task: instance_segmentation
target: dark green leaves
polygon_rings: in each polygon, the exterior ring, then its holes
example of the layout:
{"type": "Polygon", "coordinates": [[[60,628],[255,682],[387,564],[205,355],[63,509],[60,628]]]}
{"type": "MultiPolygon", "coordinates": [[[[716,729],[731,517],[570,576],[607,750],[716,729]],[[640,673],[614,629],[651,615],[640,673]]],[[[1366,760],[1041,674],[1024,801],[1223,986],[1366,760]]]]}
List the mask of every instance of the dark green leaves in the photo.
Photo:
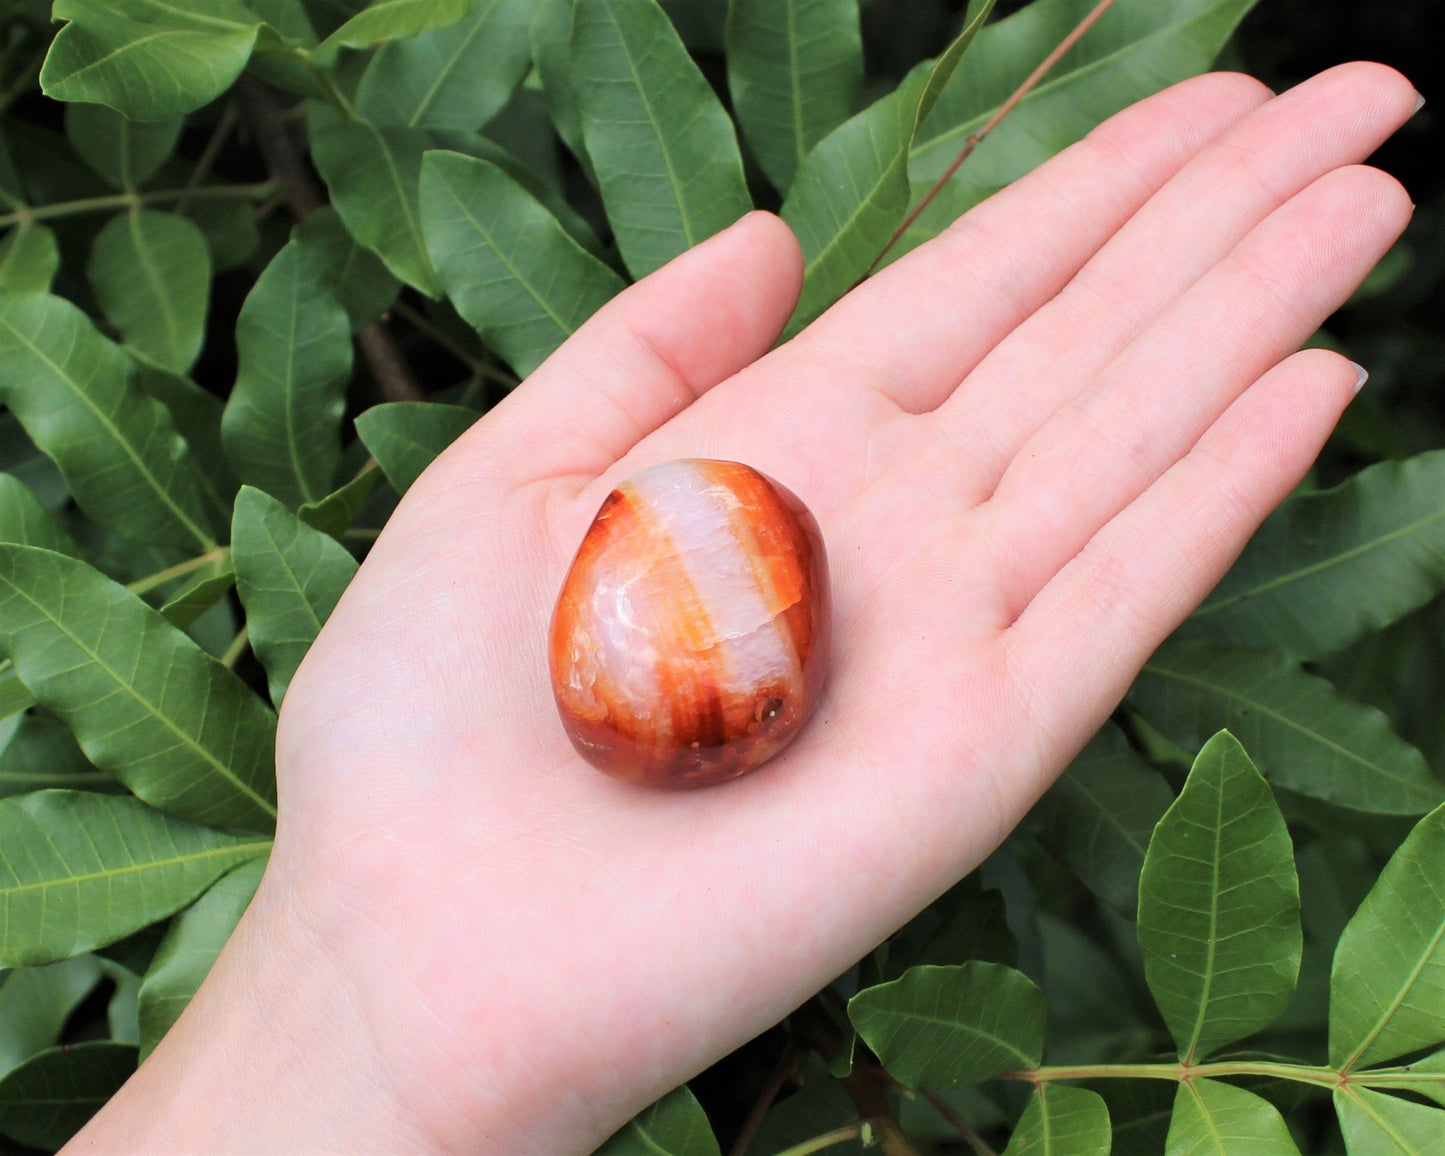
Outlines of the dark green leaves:
{"type": "Polygon", "coordinates": [[[136,121],[152,121],[189,112],[219,95],[236,79],[249,58],[262,23],[238,0],[55,0],[53,19],[70,21],[55,38],[40,75],[46,94],[61,101],[86,101],[108,106],[136,121]]]}
{"type": "Polygon", "coordinates": [[[280,503],[260,491],[246,487],[237,498],[232,539],[238,591],[246,609],[251,643],[266,668],[272,701],[279,707],[293,674],[358,567],[348,551],[328,535],[301,522],[280,503]]]}
{"type": "Polygon", "coordinates": [[[954,967],[923,966],[912,968],[900,979],[863,990],[848,1003],[848,1014],[857,1031],[893,1076],[909,1087],[939,1089],[975,1084],[1004,1072],[1037,1066],[1042,1053],[1045,1013],[1043,996],[1027,977],[1002,965],[974,961],[954,967]]]}
{"type": "Polygon", "coordinates": [[[133,190],[148,180],[173,152],[183,125],[183,119],[178,117],[146,122],[133,121],[103,104],[75,103],[66,106],[65,115],[66,134],[76,151],[97,174],[115,189],[133,190]]]}
{"type": "Polygon", "coordinates": [[[67,721],[92,763],[115,774],[140,797],[157,807],[204,823],[268,831],[276,818],[273,755],[275,716],[237,678],[136,596],[76,559],[29,547],[0,544],[0,620],[7,636],[4,643],[25,685],[47,707],[67,721]]]}
{"type": "Polygon", "coordinates": [[[21,1143],[53,1151],[65,1144],[116,1091],[135,1070],[138,1052],[134,1046],[110,1041],[93,1041],[42,1052],[0,1080],[0,1131],[21,1143]]]}
{"type": "Polygon", "coordinates": [[[1330,1063],[1344,1070],[1353,1070],[1445,1040],[1442,1010],[1445,1006],[1445,810],[1443,806],[1424,818],[1396,852],[1340,937],[1331,974],[1330,1063]]]}
{"type": "Polygon", "coordinates": [[[259,836],[230,835],[164,814],[131,797],[56,790],[0,801],[0,966],[34,965],[71,957],[121,938],[168,915],[190,902],[226,871],[265,852],[270,842],[259,836]]]}
{"type": "Polygon", "coordinates": [[[1436,781],[1419,752],[1397,736],[1381,711],[1343,699],[1324,679],[1304,672],[1296,661],[1276,652],[1171,646],[1150,659],[1131,692],[1131,701],[1158,729],[1187,747],[1226,727],[1239,735],[1268,777],[1276,784],[1338,804],[1377,813],[1419,814],[1445,799],[1445,786],[1436,781]]]}
{"type": "Polygon", "coordinates": [[[1438,498],[1445,485],[1445,451],[1438,451],[1369,467],[1335,489],[1292,498],[1265,521],[1228,574],[1179,630],[1179,636],[1241,646],[1274,646],[1307,660],[1338,650],[1423,604],[1445,587],[1445,511],[1438,498]]]}
{"type": "Polygon", "coordinates": [[[691,1092],[685,1086],[677,1089],[641,1113],[605,1143],[598,1151],[597,1156],[718,1156],[720,1150],[704,1112],[691,1092]]]}
{"type": "Polygon", "coordinates": [[[0,395],[37,445],[57,462],[78,503],[97,520],[136,541],[211,549],[217,538],[203,503],[197,470],[164,408],[131,387],[132,363],[121,350],[99,334],[84,313],[64,299],[44,294],[0,300],[0,361],[8,369],[0,383],[0,395]]]}
{"type": "Polygon", "coordinates": [[[87,272],[102,309],[129,345],[162,368],[174,373],[186,373],[201,350],[209,297],[211,268],[209,249],[199,228],[186,218],[168,213],[138,211],[124,213],[112,219],[95,239],[87,272]]]}
{"type": "Polygon", "coordinates": [[[1182,793],[1159,823],[1151,840],[1140,880],[1138,930],[1148,984],[1177,1044],[1180,1057],[1190,1063],[1269,1024],[1283,1009],[1293,991],[1300,960],[1299,894],[1289,834],[1268,787],[1236,740],[1226,732],[1211,739],[1197,757],[1182,793]]]}
{"type": "Polygon", "coordinates": [[[341,454],[340,427],[346,385],[352,368],[351,325],[345,310],[329,286],[322,257],[297,240],[284,247],[259,278],[237,321],[237,346],[241,365],[221,426],[227,455],[243,481],[261,487],[291,507],[318,500],[331,492],[341,454]]]}
{"type": "Polygon", "coordinates": [[[728,76],[735,112],[757,161],[778,190],[787,190],[801,161],[815,144],[850,116],[864,70],[857,0],[730,0],[727,33],[728,76]]]}
{"type": "Polygon", "coordinates": [[[732,122],[681,43],[668,18],[654,0],[576,0],[571,47],[573,81],[581,114],[586,150],[595,169],[608,216],[627,267],[636,278],[642,276],[730,224],[751,208],[732,122]]]}
{"type": "Polygon", "coordinates": [[[573,241],[554,217],[518,184],[489,162],[446,152],[431,152],[424,159],[421,180],[422,223],[433,266],[457,310],[522,377],[531,372],[592,313],[624,287],[620,277],[573,241]]]}
{"type": "Polygon", "coordinates": [[[387,478],[399,493],[404,493],[436,456],[476,421],[478,413],[462,407],[429,403],[389,403],[373,407],[357,419],[357,431],[369,451],[376,458],[387,478]]]}

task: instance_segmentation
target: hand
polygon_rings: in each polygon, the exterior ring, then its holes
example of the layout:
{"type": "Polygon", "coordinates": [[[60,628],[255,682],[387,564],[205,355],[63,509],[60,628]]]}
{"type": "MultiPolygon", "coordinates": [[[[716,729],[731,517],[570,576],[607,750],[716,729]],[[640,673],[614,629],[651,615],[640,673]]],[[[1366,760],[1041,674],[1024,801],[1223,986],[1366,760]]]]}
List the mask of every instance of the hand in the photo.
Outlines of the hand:
{"type": "Polygon", "coordinates": [[[1384,66],[1348,65],[1276,98],[1244,76],[1201,76],[1133,107],[854,291],[800,337],[770,352],[800,288],[800,254],[782,222],[756,213],[622,294],[437,462],[409,492],[291,686],[277,745],[282,826],[260,895],[180,1026],[78,1143],[168,1150],[207,1145],[290,1151],[434,1148],[513,1153],[587,1152],[644,1105],[784,1015],[977,864],[1002,839],[1114,707],[1149,654],[1214,585],[1260,521],[1305,473],[1357,385],[1356,367],[1329,351],[1294,352],[1402,232],[1412,209],[1403,189],[1360,162],[1414,110],[1412,86],[1384,66]],[[572,553],[608,489],[639,467],[686,455],[744,460],[787,485],[815,511],[830,550],[835,600],[834,662],[820,709],[776,762],[724,787],[679,794],[612,782],[577,759],[554,713],[544,657],[548,615],[572,553]]]}

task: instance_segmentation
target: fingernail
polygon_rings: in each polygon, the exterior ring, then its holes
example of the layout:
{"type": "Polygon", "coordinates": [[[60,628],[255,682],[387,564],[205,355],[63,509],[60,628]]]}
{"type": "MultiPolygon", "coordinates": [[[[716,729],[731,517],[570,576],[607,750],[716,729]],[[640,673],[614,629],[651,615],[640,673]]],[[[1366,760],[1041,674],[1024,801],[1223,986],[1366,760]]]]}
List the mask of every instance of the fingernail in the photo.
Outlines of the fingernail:
{"type": "Polygon", "coordinates": [[[1425,97],[1421,94],[1417,92],[1417,97],[1415,105],[1412,111],[1412,115],[1419,112],[1424,106],[1426,102],[1425,97]]]}
{"type": "Polygon", "coordinates": [[[1363,366],[1355,362],[1351,362],[1357,373],[1357,378],[1352,390],[1352,395],[1358,394],[1369,378],[1369,373],[1363,366]]]}

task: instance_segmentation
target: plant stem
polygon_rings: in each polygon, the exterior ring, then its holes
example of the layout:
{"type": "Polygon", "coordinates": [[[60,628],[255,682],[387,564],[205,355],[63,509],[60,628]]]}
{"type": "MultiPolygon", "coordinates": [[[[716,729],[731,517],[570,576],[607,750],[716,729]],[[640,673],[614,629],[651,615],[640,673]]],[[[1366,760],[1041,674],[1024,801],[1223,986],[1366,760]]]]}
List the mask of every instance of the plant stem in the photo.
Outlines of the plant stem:
{"type": "Polygon", "coordinates": [[[985,1142],[975,1129],[944,1100],[942,1096],[935,1092],[923,1092],[925,1096],[936,1110],[955,1128],[976,1156],[997,1156],[993,1149],[985,1142]]]}
{"type": "Polygon", "coordinates": [[[776,1156],[807,1156],[833,1146],[855,1139],[860,1139],[865,1125],[860,1121],[814,1137],[780,1152],[776,1156]]]}
{"type": "Polygon", "coordinates": [[[193,195],[200,187],[202,182],[209,173],[219,152],[229,139],[239,119],[234,101],[228,101],[186,183],[186,193],[175,206],[176,213],[183,212],[193,195]]]}
{"type": "Polygon", "coordinates": [[[783,1085],[796,1068],[798,1055],[795,1045],[790,1040],[783,1050],[770,1076],[752,1105],[729,1152],[729,1156],[745,1156],[747,1149],[765,1114],[781,1090],[783,1085]]]}
{"type": "Polygon", "coordinates": [[[198,199],[217,200],[244,199],[261,200],[275,192],[276,186],[270,181],[253,184],[217,185],[191,189],[175,189],[155,190],[137,193],[120,193],[36,206],[0,215],[0,227],[31,224],[39,221],[83,213],[142,207],[149,204],[198,199]]]}
{"type": "Polygon", "coordinates": [[[226,668],[233,668],[245,651],[249,643],[249,628],[244,624],[219,660],[226,668]]]}
{"type": "Polygon", "coordinates": [[[230,557],[230,547],[218,547],[218,548],[142,578],[128,584],[126,588],[135,594],[143,594],[179,577],[186,575],[209,564],[230,557]]]}
{"type": "Polygon", "coordinates": [[[865,278],[874,272],[887,254],[918,218],[971,154],[1089,29],[1113,4],[1115,0],[1100,0],[1084,18],[1045,58],[1008,98],[996,110],[981,128],[967,137],[960,152],[899,225],[865,274],[865,278]]]}

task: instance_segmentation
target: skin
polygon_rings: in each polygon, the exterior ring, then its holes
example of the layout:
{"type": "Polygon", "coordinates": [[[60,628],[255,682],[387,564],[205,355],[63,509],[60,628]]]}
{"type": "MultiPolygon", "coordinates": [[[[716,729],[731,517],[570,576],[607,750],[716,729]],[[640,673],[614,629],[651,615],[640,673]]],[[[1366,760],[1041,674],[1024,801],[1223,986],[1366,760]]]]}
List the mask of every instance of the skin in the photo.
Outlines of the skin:
{"type": "Polygon", "coordinates": [[[1294,352],[1404,230],[1413,206],[1396,181],[1360,163],[1415,110],[1412,85],[1385,66],[1352,63],[1277,97],[1239,75],[1200,76],[1136,105],[857,289],[796,340],[770,352],[800,288],[799,249],[779,219],[754,213],[619,296],[432,466],[407,495],[291,685],[280,720],[278,841],[258,896],[192,1005],[145,1066],[72,1144],[73,1151],[387,1151],[588,1152],[639,1109],[786,1014],[967,872],[998,844],[1112,710],[1151,651],[1216,583],[1257,525],[1303,476],[1357,386],[1356,367],[1329,351],[1294,352]],[[835,659],[819,711],[785,755],[753,775],[715,790],[667,794],[616,783],[578,761],[555,716],[544,658],[547,617],[572,553],[606,492],[637,468],[686,455],[744,460],[787,485],[814,510],[830,548],[835,598],[835,659]]]}

